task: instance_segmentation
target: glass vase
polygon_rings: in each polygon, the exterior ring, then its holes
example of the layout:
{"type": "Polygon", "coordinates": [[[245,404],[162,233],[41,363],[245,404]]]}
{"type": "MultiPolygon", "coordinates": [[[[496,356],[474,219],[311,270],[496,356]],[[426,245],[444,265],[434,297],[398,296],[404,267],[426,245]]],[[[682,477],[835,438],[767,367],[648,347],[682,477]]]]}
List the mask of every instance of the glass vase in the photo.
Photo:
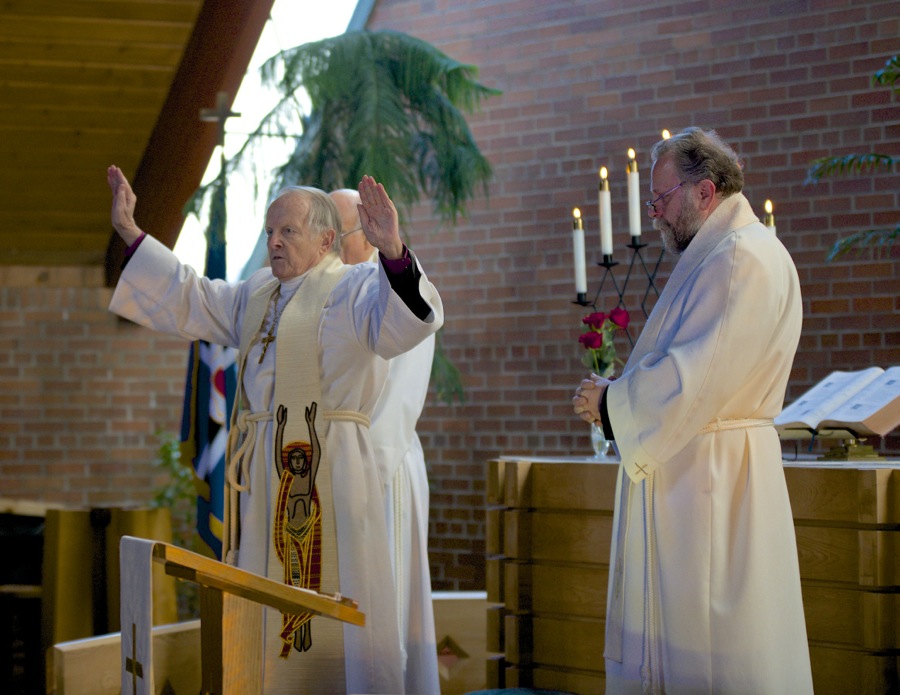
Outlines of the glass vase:
{"type": "Polygon", "coordinates": [[[610,447],[610,441],[605,438],[603,431],[602,426],[596,423],[591,423],[591,441],[594,454],[594,458],[598,459],[606,456],[610,447]]]}

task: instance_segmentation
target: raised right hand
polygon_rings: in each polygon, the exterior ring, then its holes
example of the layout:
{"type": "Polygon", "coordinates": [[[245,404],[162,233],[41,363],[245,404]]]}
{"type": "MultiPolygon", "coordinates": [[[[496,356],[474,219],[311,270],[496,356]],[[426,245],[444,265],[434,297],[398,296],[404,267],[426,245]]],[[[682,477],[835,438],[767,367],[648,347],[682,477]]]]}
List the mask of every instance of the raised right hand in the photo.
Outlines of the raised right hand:
{"type": "Polygon", "coordinates": [[[140,236],[141,232],[134,219],[134,212],[136,204],[136,197],[126,177],[119,167],[112,165],[107,169],[107,179],[112,195],[112,204],[111,219],[112,225],[126,244],[130,247],[140,236]]]}

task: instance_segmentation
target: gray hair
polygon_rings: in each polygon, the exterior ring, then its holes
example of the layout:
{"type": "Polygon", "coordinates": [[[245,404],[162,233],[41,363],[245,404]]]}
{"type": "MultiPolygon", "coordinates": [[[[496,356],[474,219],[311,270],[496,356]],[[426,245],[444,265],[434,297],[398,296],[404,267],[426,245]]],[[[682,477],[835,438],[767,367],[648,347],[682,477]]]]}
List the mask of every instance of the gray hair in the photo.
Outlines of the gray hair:
{"type": "Polygon", "coordinates": [[[294,185],[282,188],[272,201],[291,194],[299,193],[308,204],[307,217],[305,224],[310,231],[318,236],[330,229],[335,229],[335,235],[332,247],[333,252],[340,254],[340,241],[342,229],[340,215],[336,205],[326,192],[314,187],[294,185]]]}
{"type": "Polygon", "coordinates": [[[698,127],[689,127],[668,139],[657,142],[651,150],[651,158],[654,163],[663,156],[670,155],[681,179],[693,185],[707,179],[713,182],[718,193],[725,197],[741,192],[743,185],[743,164],[733,149],[713,130],[704,130],[698,127]]]}

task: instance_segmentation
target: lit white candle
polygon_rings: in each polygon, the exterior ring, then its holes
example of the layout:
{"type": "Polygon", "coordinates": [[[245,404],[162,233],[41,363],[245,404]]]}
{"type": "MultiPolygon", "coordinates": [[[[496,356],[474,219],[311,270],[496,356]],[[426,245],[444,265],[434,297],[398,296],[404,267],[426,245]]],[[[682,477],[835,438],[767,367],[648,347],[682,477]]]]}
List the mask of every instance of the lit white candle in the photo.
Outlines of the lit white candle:
{"type": "Polygon", "coordinates": [[[572,236],[575,273],[575,286],[577,295],[583,295],[587,292],[586,269],[585,246],[585,239],[580,210],[574,207],[573,214],[573,232],[572,236]]]}
{"type": "Polygon", "coordinates": [[[599,171],[600,181],[598,187],[599,225],[601,252],[604,256],[612,256],[613,252],[612,227],[611,216],[611,202],[607,167],[601,167],[599,171]]]}
{"type": "Polygon", "coordinates": [[[636,154],[634,149],[629,148],[628,153],[629,161],[627,169],[627,188],[629,211],[629,227],[631,236],[634,240],[638,240],[641,234],[640,186],[637,164],[635,158],[636,154]]]}
{"type": "Polygon", "coordinates": [[[776,233],[776,227],[774,217],[773,209],[773,205],[771,201],[767,199],[764,206],[765,208],[765,214],[764,223],[766,227],[770,229],[774,233],[776,233]]]}
{"type": "Polygon", "coordinates": [[[663,140],[668,140],[671,136],[671,132],[667,129],[663,129],[661,132],[661,136],[663,140]]]}

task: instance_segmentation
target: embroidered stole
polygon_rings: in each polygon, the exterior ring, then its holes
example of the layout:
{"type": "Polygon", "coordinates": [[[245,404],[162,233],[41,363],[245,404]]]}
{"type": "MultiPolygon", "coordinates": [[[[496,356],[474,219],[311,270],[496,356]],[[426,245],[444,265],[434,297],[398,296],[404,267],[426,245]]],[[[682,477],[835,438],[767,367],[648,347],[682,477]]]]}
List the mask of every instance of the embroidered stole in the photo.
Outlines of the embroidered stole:
{"type": "MultiPolygon", "coordinates": [[[[243,538],[242,543],[268,542],[267,577],[293,585],[330,594],[339,593],[338,559],[331,474],[326,445],[327,427],[320,380],[318,328],[325,301],[348,267],[332,254],[311,270],[283,311],[276,331],[276,378],[271,426],[273,460],[265,462],[269,470],[268,506],[269,510],[268,538],[243,538]]],[[[343,627],[341,622],[308,614],[288,615],[266,608],[263,652],[265,693],[338,692],[345,690],[343,627]]],[[[261,286],[249,299],[243,325],[241,377],[250,346],[259,339],[259,328],[267,310],[269,298],[277,286],[278,280],[261,286]]]]}

